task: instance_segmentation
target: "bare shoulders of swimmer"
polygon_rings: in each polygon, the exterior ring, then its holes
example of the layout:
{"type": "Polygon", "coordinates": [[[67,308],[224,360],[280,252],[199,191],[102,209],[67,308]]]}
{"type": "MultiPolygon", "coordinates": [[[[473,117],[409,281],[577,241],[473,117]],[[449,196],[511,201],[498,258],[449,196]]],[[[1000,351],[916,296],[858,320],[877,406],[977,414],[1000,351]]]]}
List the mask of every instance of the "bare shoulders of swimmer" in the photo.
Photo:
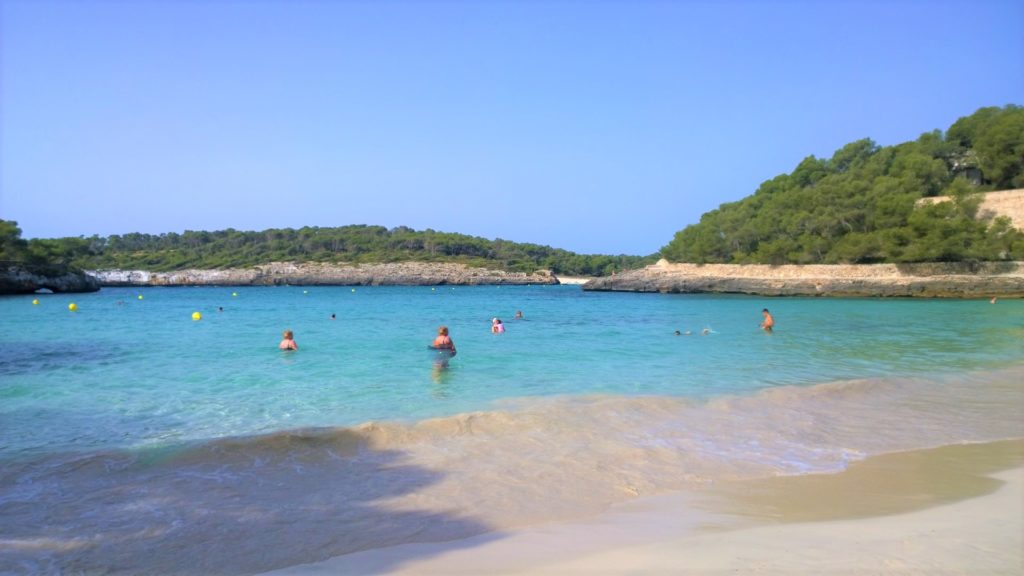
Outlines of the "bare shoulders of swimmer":
{"type": "Polygon", "coordinates": [[[293,332],[290,330],[286,330],[283,334],[283,338],[278,347],[282,350],[297,350],[298,348],[296,343],[294,340],[293,332]]]}
{"type": "Polygon", "coordinates": [[[446,348],[454,350],[455,348],[454,344],[448,333],[448,329],[445,325],[438,328],[438,336],[433,340],[432,346],[436,348],[446,348]]]}

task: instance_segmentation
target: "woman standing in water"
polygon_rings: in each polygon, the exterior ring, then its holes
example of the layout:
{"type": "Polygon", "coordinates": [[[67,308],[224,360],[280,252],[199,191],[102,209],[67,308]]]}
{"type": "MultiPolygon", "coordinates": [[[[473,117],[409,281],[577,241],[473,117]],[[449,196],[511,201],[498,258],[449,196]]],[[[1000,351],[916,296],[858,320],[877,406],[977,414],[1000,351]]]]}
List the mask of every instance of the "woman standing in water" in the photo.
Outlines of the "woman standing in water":
{"type": "Polygon", "coordinates": [[[438,335],[431,344],[431,347],[437,350],[443,350],[450,351],[450,356],[454,356],[456,353],[456,348],[451,338],[450,338],[447,326],[440,326],[438,329],[438,335]]]}
{"type": "Polygon", "coordinates": [[[438,335],[434,340],[429,347],[435,351],[435,356],[433,362],[433,377],[437,382],[441,375],[448,367],[449,359],[456,355],[455,345],[450,337],[446,326],[440,326],[438,330],[438,335]]]}
{"type": "Polygon", "coordinates": [[[285,330],[283,334],[283,338],[279,345],[279,349],[283,350],[287,350],[296,351],[298,348],[296,343],[294,340],[293,331],[289,330],[285,330]]]}

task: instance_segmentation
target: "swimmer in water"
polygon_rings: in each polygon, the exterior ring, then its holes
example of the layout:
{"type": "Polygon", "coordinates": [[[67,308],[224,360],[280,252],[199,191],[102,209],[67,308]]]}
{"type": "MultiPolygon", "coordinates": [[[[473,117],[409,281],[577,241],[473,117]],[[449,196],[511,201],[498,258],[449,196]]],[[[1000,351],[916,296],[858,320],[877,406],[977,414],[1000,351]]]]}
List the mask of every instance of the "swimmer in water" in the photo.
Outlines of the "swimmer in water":
{"type": "Polygon", "coordinates": [[[285,330],[283,334],[283,338],[279,345],[279,349],[286,350],[297,351],[298,348],[293,336],[293,331],[289,330],[285,330]]]}
{"type": "Polygon", "coordinates": [[[492,325],[491,329],[492,333],[499,334],[505,332],[505,328],[503,324],[500,319],[496,317],[492,319],[492,325]]]}
{"type": "Polygon", "coordinates": [[[774,325],[774,320],[768,309],[764,308],[762,312],[764,319],[760,326],[765,332],[772,333],[774,325]]]}
{"type": "Polygon", "coordinates": [[[514,317],[515,320],[519,320],[523,319],[523,315],[522,311],[519,311],[517,310],[514,317]]]}
{"type": "Polygon", "coordinates": [[[450,337],[446,326],[440,326],[438,329],[438,335],[429,347],[438,351],[435,355],[433,362],[433,377],[435,382],[439,382],[442,373],[448,369],[449,365],[449,359],[456,354],[455,345],[450,337]]]}
{"type": "Polygon", "coordinates": [[[455,355],[456,351],[455,345],[449,335],[449,332],[447,326],[440,326],[438,329],[438,335],[431,344],[431,347],[438,350],[450,350],[452,355],[455,355]]]}

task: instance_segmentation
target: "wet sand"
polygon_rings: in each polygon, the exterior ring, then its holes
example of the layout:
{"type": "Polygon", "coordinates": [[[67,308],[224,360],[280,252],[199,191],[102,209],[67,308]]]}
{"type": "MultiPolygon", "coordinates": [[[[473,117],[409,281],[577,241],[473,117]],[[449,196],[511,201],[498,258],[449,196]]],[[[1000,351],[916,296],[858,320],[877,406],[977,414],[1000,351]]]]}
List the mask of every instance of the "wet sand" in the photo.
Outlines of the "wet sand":
{"type": "Polygon", "coordinates": [[[316,564],[297,566],[273,573],[278,575],[369,574],[812,574],[1024,574],[1024,439],[884,454],[852,463],[845,472],[722,482],[708,488],[634,500],[582,521],[539,525],[439,544],[409,544],[346,555],[316,564]]]}

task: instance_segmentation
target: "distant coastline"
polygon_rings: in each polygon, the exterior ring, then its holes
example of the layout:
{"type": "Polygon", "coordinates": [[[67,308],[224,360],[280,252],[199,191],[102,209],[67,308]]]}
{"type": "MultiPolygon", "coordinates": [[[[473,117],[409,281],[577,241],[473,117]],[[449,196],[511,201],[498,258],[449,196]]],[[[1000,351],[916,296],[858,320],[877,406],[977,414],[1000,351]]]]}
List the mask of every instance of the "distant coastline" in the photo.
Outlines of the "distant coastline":
{"type": "Polygon", "coordinates": [[[473,267],[455,263],[406,262],[350,265],[322,263],[302,263],[275,262],[246,268],[208,269],[191,269],[167,272],[154,272],[142,270],[87,270],[103,287],[134,286],[207,286],[346,285],[360,286],[375,285],[503,285],[558,284],[560,280],[549,271],[541,270],[530,273],[505,271],[473,267]]]}
{"type": "MultiPolygon", "coordinates": [[[[560,276],[546,270],[525,273],[474,267],[455,263],[408,262],[349,265],[322,263],[275,262],[247,268],[191,269],[166,272],[139,270],[88,270],[79,275],[87,281],[66,285],[33,277],[34,282],[0,291],[7,294],[30,293],[40,286],[59,292],[95,291],[101,287],[193,286],[349,285],[356,286],[385,285],[408,286],[431,285],[580,285],[587,291],[744,294],[770,296],[893,297],[914,297],[937,298],[1024,297],[1024,262],[822,265],[752,265],[671,263],[662,260],[655,264],[605,277],[560,276]]],[[[7,275],[24,280],[11,269],[7,275]]]]}
{"type": "Polygon", "coordinates": [[[593,279],[583,286],[583,290],[677,293],[728,293],[773,296],[793,296],[971,298],[984,297],[1024,297],[1024,262],[881,264],[835,265],[754,265],[669,263],[662,259],[656,264],[612,276],[593,279]]]}

